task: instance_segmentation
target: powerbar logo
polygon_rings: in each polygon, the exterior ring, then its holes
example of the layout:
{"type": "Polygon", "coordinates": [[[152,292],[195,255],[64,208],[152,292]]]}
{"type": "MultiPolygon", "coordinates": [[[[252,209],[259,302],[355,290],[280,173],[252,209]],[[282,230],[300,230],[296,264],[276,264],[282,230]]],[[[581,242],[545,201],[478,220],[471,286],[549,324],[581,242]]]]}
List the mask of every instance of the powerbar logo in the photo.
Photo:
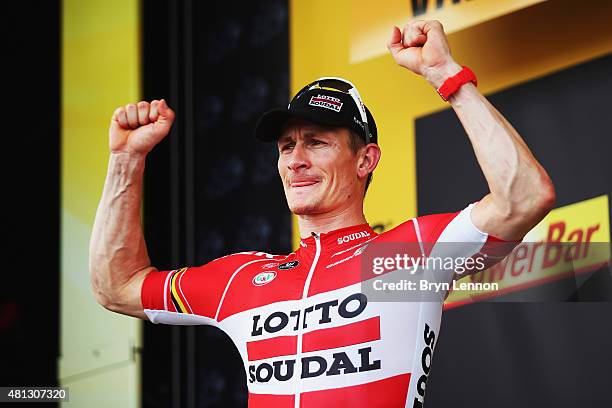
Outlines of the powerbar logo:
{"type": "MultiPolygon", "coordinates": [[[[487,269],[470,275],[459,281],[459,285],[467,283],[479,285],[484,289],[489,284],[498,284],[498,289],[484,293],[475,293],[471,289],[451,292],[445,303],[445,308],[460,306],[468,302],[479,301],[516,291],[515,301],[550,301],[557,294],[560,300],[566,298],[561,285],[558,292],[554,289],[539,292],[543,297],[533,297],[534,291],[529,295],[524,291],[524,298],[520,293],[527,288],[573,277],[577,285],[590,280],[589,275],[612,263],[610,247],[609,199],[607,195],[603,195],[552,210],[542,221],[527,234],[521,243],[499,262],[487,269]]],[[[498,252],[498,248],[503,248],[503,243],[490,248],[494,252],[498,252]]]]}
{"type": "Polygon", "coordinates": [[[337,242],[338,244],[347,243],[355,239],[369,237],[370,233],[366,231],[362,231],[360,232],[354,233],[338,238],[337,242]]]}
{"type": "MultiPolygon", "coordinates": [[[[365,309],[367,305],[367,297],[361,293],[354,293],[341,301],[338,299],[320,303],[301,310],[285,311],[277,311],[265,316],[257,315],[253,316],[253,325],[251,335],[255,338],[264,334],[276,333],[285,329],[296,332],[301,328],[307,328],[309,321],[313,324],[315,317],[319,326],[323,326],[337,319],[353,319],[360,315],[365,309]]],[[[301,379],[317,377],[322,375],[331,376],[376,370],[381,369],[381,361],[373,359],[371,355],[372,346],[335,352],[329,357],[318,355],[309,355],[300,359],[301,370],[298,374],[301,379]]],[[[251,342],[247,347],[250,360],[268,359],[278,356],[278,360],[269,360],[265,362],[250,364],[248,368],[249,383],[267,383],[273,378],[278,381],[288,381],[296,375],[297,351],[295,345],[290,355],[279,355],[280,351],[268,342],[278,339],[283,342],[293,339],[297,345],[297,336],[280,336],[280,337],[251,342]],[[257,343],[265,345],[265,355],[250,352],[257,347],[257,343]]],[[[380,339],[379,335],[380,331],[379,318],[375,317],[357,322],[356,333],[345,333],[345,338],[340,340],[352,339],[355,334],[363,336],[365,330],[369,335],[376,334],[370,340],[380,339]],[[376,326],[365,326],[365,324],[376,322],[376,326]]],[[[314,334],[320,340],[327,344],[326,349],[343,347],[352,344],[332,344],[338,340],[337,332],[332,333],[326,332],[326,327],[303,334],[306,336],[314,334]]],[[[309,349],[304,345],[302,352],[320,350],[320,348],[309,349]]]]}
{"type": "Polygon", "coordinates": [[[340,112],[343,104],[340,99],[326,95],[319,94],[316,96],[312,96],[308,104],[312,106],[320,107],[332,110],[336,112],[340,112]]]}

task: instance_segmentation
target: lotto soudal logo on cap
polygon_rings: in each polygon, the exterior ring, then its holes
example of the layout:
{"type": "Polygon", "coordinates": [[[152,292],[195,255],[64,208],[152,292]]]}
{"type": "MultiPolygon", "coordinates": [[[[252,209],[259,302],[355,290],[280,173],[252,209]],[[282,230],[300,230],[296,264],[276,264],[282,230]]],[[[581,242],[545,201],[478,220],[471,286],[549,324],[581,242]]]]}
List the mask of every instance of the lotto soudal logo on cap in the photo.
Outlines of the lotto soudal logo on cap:
{"type": "Polygon", "coordinates": [[[266,271],[258,274],[254,277],[252,283],[256,286],[261,286],[266,284],[272,281],[276,276],[276,272],[272,271],[266,271]]]}
{"type": "Polygon", "coordinates": [[[332,110],[336,112],[340,112],[343,104],[340,99],[327,95],[317,94],[316,96],[312,96],[309,102],[309,105],[314,106],[320,107],[332,110]]]}
{"type": "Polygon", "coordinates": [[[370,233],[367,231],[361,231],[359,232],[358,232],[346,235],[341,238],[338,238],[337,242],[338,244],[347,243],[353,240],[360,238],[369,237],[370,233]]]}

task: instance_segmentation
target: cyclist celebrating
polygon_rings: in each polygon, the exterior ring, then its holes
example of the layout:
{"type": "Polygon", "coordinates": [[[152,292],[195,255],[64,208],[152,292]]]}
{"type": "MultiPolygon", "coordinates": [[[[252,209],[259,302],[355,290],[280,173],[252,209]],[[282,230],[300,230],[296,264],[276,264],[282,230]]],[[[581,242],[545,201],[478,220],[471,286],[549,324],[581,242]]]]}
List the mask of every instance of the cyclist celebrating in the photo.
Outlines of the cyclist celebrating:
{"type": "MultiPolygon", "coordinates": [[[[423,257],[441,253],[442,243],[457,242],[470,243],[452,255],[464,258],[490,254],[491,243],[518,241],[549,212],[554,202],[554,188],[546,172],[536,160],[518,133],[477,89],[474,73],[453,61],[442,25],[436,21],[412,21],[402,29],[394,27],[388,47],[397,64],[425,78],[454,109],[467,133],[490,190],[486,196],[460,211],[413,218],[380,235],[368,225],[363,212],[364,194],[381,155],[375,121],[351,82],[338,78],[322,78],[305,86],[286,108],[267,112],[257,123],[256,138],[278,144],[278,169],[290,210],[298,217],[300,247],[289,255],[273,255],[255,251],[232,254],[202,265],[160,272],[150,264],[140,222],[144,166],[147,153],[168,134],[175,116],[164,100],[132,104],[116,109],[110,124],[110,155],[108,172],[90,243],[90,274],[96,299],[108,310],[160,323],[188,325],[207,324],[221,328],[232,338],[246,365],[250,407],[388,407],[421,406],[440,323],[443,298],[420,302],[373,302],[361,288],[375,278],[360,271],[364,248],[379,243],[414,243],[423,257]]],[[[488,266],[508,251],[488,257],[488,266]]],[[[452,281],[453,270],[441,279],[452,281]]]]}

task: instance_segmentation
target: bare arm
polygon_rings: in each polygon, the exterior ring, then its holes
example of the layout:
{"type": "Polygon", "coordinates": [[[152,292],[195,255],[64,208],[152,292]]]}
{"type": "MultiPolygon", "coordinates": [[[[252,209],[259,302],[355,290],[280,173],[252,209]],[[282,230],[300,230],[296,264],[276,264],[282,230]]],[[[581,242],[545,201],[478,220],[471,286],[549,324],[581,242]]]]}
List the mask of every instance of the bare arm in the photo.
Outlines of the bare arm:
{"type": "Polygon", "coordinates": [[[93,292],[98,302],[109,310],[143,319],[147,318],[143,311],[140,295],[143,280],[148,273],[157,269],[150,265],[140,219],[140,211],[142,200],[142,188],[146,154],[168,134],[175,114],[163,101],[141,102],[137,105],[131,104],[117,109],[112,117],[109,134],[111,151],[106,179],[102,196],[97,210],[89,248],[89,268],[93,292]]]}
{"type": "Polygon", "coordinates": [[[140,288],[145,275],[155,268],[151,267],[141,226],[140,213],[142,198],[142,185],[145,157],[132,157],[124,152],[110,155],[107,178],[96,215],[90,243],[89,266],[93,290],[98,302],[109,310],[141,318],[146,319],[140,299],[140,288]]]}
{"type": "MultiPolygon", "coordinates": [[[[553,185],[545,170],[537,161],[519,134],[476,88],[473,84],[466,84],[456,93],[449,100],[468,135],[480,166],[487,181],[490,191],[475,207],[472,212],[472,220],[477,228],[485,232],[507,240],[519,240],[547,214],[554,204],[555,194],[553,185]]],[[[444,80],[460,71],[461,67],[452,59],[444,31],[440,23],[436,21],[411,21],[401,33],[398,28],[394,28],[388,47],[399,64],[424,77],[436,88],[440,87],[444,80]]]]}
{"type": "Polygon", "coordinates": [[[467,84],[449,99],[452,106],[466,131],[474,150],[479,164],[487,181],[490,191],[472,210],[472,220],[478,229],[508,240],[519,240],[541,220],[550,210],[554,204],[555,196],[553,184],[545,170],[535,158],[519,134],[512,126],[489,102],[476,88],[473,84],[467,84]]]}

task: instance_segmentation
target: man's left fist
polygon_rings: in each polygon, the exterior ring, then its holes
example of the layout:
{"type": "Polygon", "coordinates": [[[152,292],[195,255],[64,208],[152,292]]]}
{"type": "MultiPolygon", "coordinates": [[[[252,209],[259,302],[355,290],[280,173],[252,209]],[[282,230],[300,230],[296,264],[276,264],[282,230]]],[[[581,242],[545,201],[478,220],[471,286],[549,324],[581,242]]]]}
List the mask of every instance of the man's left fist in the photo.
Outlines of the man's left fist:
{"type": "Polygon", "coordinates": [[[459,72],[462,68],[452,58],[448,42],[441,23],[436,20],[425,21],[421,20],[412,20],[400,31],[399,27],[394,26],[387,46],[393,57],[398,64],[425,78],[435,87],[439,88],[445,79],[459,72]]]}

